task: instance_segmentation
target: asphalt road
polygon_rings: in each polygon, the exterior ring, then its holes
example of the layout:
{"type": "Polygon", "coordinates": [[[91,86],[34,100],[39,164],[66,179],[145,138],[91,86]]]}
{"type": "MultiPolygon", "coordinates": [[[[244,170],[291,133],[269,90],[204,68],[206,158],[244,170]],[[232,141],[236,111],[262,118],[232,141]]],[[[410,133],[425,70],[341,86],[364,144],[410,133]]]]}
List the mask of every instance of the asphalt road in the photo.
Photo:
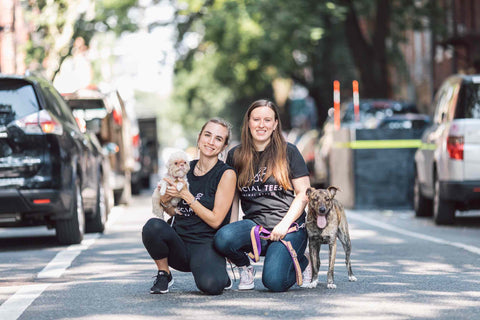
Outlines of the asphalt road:
{"type": "Polygon", "coordinates": [[[80,246],[60,246],[55,242],[54,231],[43,228],[13,229],[0,229],[0,319],[140,319],[223,319],[383,319],[478,319],[480,312],[480,215],[478,211],[460,218],[455,226],[438,227],[429,219],[416,219],[412,211],[347,211],[352,241],[352,266],[358,282],[348,282],[343,251],[339,243],[335,271],[336,289],[326,289],[327,246],[322,247],[321,258],[322,262],[318,288],[306,289],[295,286],[286,293],[273,293],[266,290],[261,283],[262,262],[255,264],[257,273],[254,291],[238,291],[236,282],[233,289],[219,296],[206,296],[196,289],[191,274],[173,271],[175,282],[167,295],[149,295],[156,268],[141,243],[141,227],[151,216],[150,198],[146,193],[134,198],[131,207],[114,207],[106,233],[89,235],[80,246]]]}

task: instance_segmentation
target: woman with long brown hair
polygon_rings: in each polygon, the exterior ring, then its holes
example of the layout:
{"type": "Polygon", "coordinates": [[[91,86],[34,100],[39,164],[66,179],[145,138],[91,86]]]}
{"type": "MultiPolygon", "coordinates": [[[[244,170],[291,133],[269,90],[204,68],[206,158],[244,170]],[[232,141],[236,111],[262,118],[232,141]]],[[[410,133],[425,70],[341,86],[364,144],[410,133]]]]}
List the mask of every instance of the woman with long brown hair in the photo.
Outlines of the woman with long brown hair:
{"type": "Polygon", "coordinates": [[[226,163],[234,167],[237,172],[237,189],[232,209],[232,221],[238,220],[239,200],[244,214],[243,220],[231,223],[221,228],[215,236],[215,247],[240,269],[240,290],[253,289],[255,271],[245,252],[260,251],[265,257],[262,278],[264,286],[273,291],[286,291],[296,282],[295,262],[288,249],[281,240],[290,242],[297,255],[302,271],[307,266],[308,261],[304,254],[307,243],[307,235],[304,227],[306,199],[305,191],[310,186],[308,170],[301,154],[293,144],[287,143],[283,136],[278,109],[274,103],[268,100],[257,100],[251,104],[244,117],[241,135],[241,144],[229,151],[226,163]],[[252,248],[251,229],[260,226],[270,233],[268,240],[260,239],[259,248],[252,248]],[[297,231],[291,233],[293,225],[297,231]]]}

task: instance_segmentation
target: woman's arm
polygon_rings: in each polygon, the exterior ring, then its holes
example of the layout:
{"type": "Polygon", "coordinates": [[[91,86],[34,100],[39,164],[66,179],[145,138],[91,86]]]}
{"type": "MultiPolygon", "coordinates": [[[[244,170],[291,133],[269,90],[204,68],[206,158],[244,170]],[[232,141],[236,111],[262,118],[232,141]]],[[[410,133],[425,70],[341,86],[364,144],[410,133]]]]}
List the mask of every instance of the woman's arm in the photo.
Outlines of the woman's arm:
{"type": "Polygon", "coordinates": [[[173,197],[180,197],[187,202],[192,210],[206,223],[212,228],[217,229],[221,224],[225,218],[232,204],[236,187],[236,174],[234,170],[229,169],[224,172],[220,181],[217,187],[217,190],[215,194],[214,209],[210,210],[206,208],[198,201],[195,198],[186,186],[179,192],[171,185],[172,188],[167,188],[167,194],[173,197]]]}
{"type": "Polygon", "coordinates": [[[286,234],[292,223],[296,221],[300,217],[304,210],[308,202],[308,199],[306,195],[306,191],[310,186],[310,181],[308,176],[303,176],[292,180],[293,187],[296,195],[287,213],[284,217],[274,228],[271,233],[271,239],[275,241],[282,239],[286,234]]]}
{"type": "Polygon", "coordinates": [[[231,212],[230,223],[238,221],[239,217],[239,193],[237,189],[236,188],[235,194],[233,199],[232,208],[231,212]]]}

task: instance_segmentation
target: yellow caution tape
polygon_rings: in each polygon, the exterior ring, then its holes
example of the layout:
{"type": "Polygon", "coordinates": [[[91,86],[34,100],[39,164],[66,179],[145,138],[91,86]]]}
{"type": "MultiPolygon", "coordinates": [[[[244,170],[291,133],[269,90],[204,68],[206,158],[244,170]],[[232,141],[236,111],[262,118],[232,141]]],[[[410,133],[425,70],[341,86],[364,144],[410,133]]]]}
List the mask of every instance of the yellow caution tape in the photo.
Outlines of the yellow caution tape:
{"type": "Polygon", "coordinates": [[[437,147],[436,144],[422,143],[420,147],[420,149],[425,150],[436,150],[437,147]]]}
{"type": "Polygon", "coordinates": [[[411,148],[419,148],[423,146],[421,140],[415,139],[409,139],[407,140],[362,140],[346,142],[338,142],[335,144],[335,148],[363,149],[388,149],[411,148]]]}

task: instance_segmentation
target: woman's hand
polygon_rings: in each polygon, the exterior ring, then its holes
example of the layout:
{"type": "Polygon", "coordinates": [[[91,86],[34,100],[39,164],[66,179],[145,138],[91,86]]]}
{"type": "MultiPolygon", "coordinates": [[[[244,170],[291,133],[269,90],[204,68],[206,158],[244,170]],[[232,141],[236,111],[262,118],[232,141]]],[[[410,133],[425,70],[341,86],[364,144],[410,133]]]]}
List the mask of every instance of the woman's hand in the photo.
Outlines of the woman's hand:
{"type": "Polygon", "coordinates": [[[183,198],[189,193],[188,188],[186,183],[183,183],[183,187],[179,192],[177,189],[177,184],[173,181],[171,179],[165,178],[163,179],[170,185],[167,187],[166,194],[164,195],[168,195],[171,198],[183,198]]]}
{"type": "Polygon", "coordinates": [[[270,238],[273,241],[278,241],[284,238],[288,232],[290,225],[288,225],[282,221],[281,222],[277,224],[274,228],[271,233],[270,238]]]}

